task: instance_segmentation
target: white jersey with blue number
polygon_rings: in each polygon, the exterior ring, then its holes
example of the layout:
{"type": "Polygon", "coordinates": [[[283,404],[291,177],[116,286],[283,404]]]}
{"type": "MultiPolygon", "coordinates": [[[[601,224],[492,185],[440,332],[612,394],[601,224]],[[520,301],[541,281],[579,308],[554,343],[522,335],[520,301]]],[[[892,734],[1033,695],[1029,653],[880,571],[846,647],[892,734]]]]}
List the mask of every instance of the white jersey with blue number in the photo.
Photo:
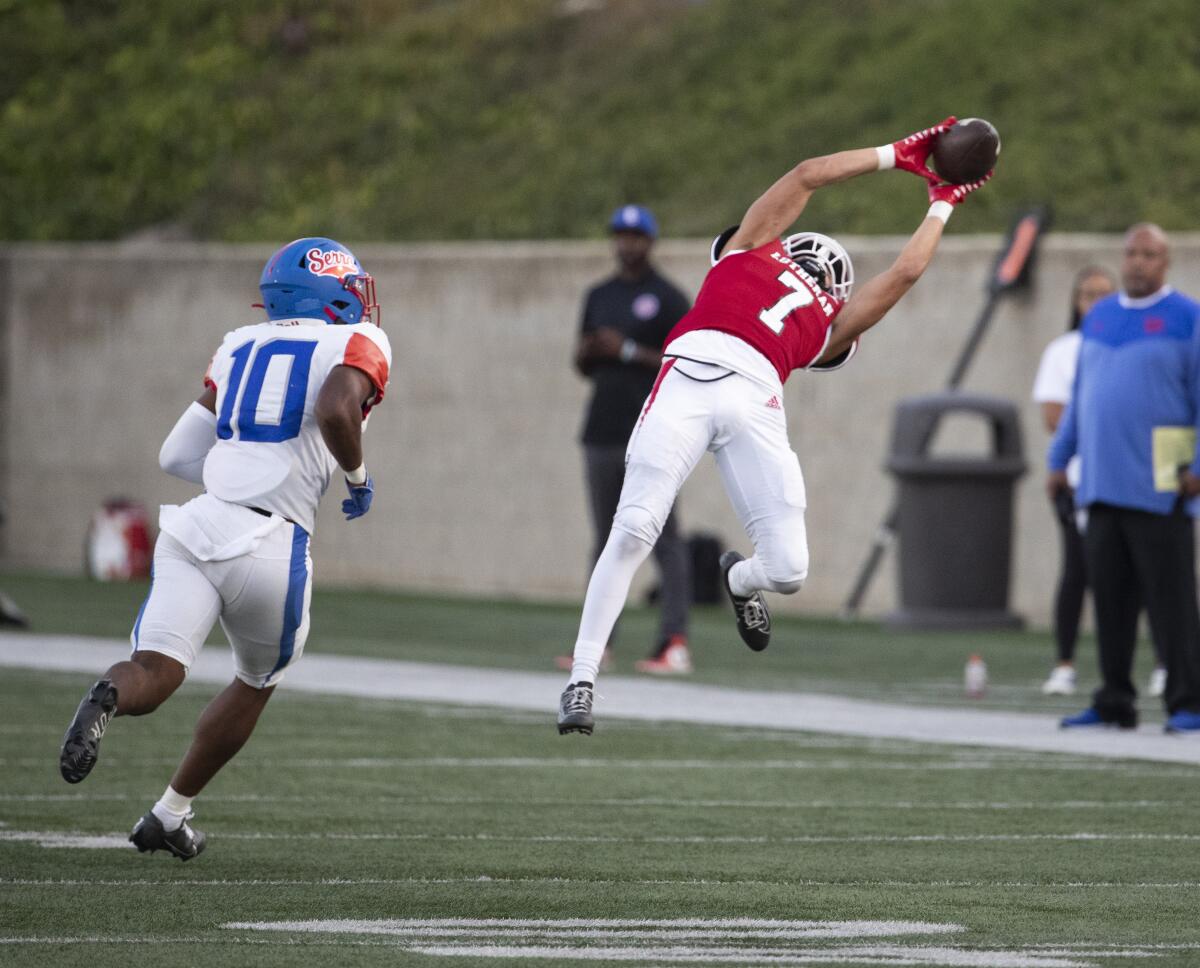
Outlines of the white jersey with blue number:
{"type": "Polygon", "coordinates": [[[291,520],[312,534],[317,505],[338,465],[323,440],[313,412],[321,387],[334,367],[347,364],[365,372],[375,387],[375,396],[363,409],[368,410],[383,398],[391,362],[391,349],[385,333],[374,324],[332,325],[317,319],[291,319],[246,326],[228,333],[214,356],[204,383],[216,389],[217,439],[204,462],[203,479],[207,492],[224,501],[267,511],[291,520]]]}

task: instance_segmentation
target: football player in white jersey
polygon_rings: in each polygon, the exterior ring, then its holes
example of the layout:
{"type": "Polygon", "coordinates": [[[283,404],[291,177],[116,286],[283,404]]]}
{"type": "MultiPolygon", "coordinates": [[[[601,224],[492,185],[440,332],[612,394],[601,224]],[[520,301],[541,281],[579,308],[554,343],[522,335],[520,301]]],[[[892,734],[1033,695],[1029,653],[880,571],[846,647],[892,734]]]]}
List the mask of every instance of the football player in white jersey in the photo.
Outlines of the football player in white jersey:
{"type": "Polygon", "coordinates": [[[160,465],[171,474],[204,486],[205,492],[184,505],[162,507],[151,589],[132,629],[132,658],[113,665],[85,696],[64,738],[59,767],[66,782],[80,783],[95,765],[100,741],[113,716],[149,714],[178,688],[218,618],[233,648],[236,679],[208,705],[197,723],[194,739],[161,799],[138,821],[129,838],[141,852],[163,849],[186,861],[204,850],[205,835],[189,826],[191,801],[247,741],[277,682],[302,653],[309,627],[311,561],[308,547],[318,502],[338,468],[344,474],[349,495],[341,505],[348,521],[370,510],[374,485],[363,461],[362,432],[369,411],[382,400],[388,381],[392,350],[379,322],[373,281],[346,247],[326,238],[302,238],[283,247],[270,258],[259,281],[268,320],[227,333],[204,378],[204,392],[183,414],[161,447],[160,465]]]}

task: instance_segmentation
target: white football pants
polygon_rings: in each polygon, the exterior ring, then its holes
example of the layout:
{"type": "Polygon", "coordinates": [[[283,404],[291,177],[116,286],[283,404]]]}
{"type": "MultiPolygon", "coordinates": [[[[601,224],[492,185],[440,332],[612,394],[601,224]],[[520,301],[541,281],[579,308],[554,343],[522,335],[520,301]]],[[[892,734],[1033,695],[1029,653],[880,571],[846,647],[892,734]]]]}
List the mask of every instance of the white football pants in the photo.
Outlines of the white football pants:
{"type": "Polygon", "coordinates": [[[714,455],[728,497],[754,547],[756,554],[731,570],[731,582],[738,595],[765,589],[790,595],[800,588],[809,571],[805,521],[806,493],[799,460],[790,447],[781,400],[761,384],[739,374],[692,362],[667,359],[629,442],[624,485],[610,536],[589,582],[575,654],[574,682],[590,672],[592,682],[606,641],[625,602],[634,572],[649,554],[684,482],[707,450],[714,455]],[[677,364],[696,376],[729,374],[714,380],[693,379],[676,368],[677,364]]]}
{"type": "Polygon", "coordinates": [[[196,511],[207,535],[231,546],[245,536],[254,535],[241,554],[210,561],[165,530],[160,532],[155,549],[151,589],[130,634],[134,651],[160,652],[190,668],[218,617],[233,649],[236,678],[255,688],[273,687],[303,652],[308,632],[312,569],[308,534],[297,525],[275,517],[268,519],[250,510],[204,495],[174,512],[196,511]]]}

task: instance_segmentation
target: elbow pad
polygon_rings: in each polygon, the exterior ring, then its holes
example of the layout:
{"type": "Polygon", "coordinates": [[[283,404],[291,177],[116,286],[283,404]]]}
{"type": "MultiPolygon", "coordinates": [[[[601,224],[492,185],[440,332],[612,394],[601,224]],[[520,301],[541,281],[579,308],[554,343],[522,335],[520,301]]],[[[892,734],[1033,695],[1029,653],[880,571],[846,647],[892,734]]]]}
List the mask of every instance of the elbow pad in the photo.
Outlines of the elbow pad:
{"type": "Polygon", "coordinates": [[[193,483],[202,484],[203,464],[208,452],[216,441],[216,415],[197,402],[193,402],[181,416],[161,447],[159,457],[160,466],[168,473],[193,483]]]}

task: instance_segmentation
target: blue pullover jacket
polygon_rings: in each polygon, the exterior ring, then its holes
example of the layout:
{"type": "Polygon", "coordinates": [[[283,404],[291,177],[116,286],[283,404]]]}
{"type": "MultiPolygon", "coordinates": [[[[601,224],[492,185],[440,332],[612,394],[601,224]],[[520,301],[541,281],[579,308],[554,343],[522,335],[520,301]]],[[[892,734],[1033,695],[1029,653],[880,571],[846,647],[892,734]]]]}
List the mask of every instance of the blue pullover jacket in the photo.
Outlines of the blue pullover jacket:
{"type": "MultiPolygon", "coordinates": [[[[1099,300],[1081,323],[1083,338],[1072,397],[1048,450],[1049,469],[1063,471],[1072,455],[1080,454],[1082,475],[1075,502],[1082,507],[1098,502],[1161,514],[1171,513],[1178,496],[1174,492],[1156,490],[1152,454],[1155,427],[1197,427],[1200,416],[1200,304],[1167,286],[1150,296],[1135,300],[1122,293],[1099,300]]],[[[1200,475],[1199,454],[1191,463],[1191,471],[1200,475]]],[[[1200,512],[1200,501],[1189,502],[1192,515],[1200,512]]]]}

